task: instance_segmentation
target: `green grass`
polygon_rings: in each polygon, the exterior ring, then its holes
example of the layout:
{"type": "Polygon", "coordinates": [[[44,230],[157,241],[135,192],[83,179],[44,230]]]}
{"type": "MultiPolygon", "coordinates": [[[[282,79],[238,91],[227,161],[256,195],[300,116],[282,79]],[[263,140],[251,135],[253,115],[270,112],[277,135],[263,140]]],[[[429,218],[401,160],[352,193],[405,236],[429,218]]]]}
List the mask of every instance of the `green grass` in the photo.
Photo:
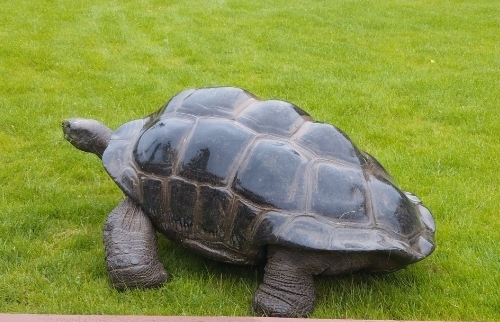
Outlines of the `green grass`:
{"type": "Polygon", "coordinates": [[[97,157],[78,152],[62,138],[60,120],[75,116],[96,118],[114,127],[154,111],[170,97],[184,88],[218,85],[242,86],[263,98],[278,98],[294,102],[319,120],[338,125],[363,149],[378,157],[402,187],[417,194],[433,212],[438,226],[437,250],[431,257],[402,271],[384,276],[360,275],[317,279],[318,301],[313,317],[326,318],[457,320],[500,320],[500,202],[498,166],[500,151],[500,6],[496,0],[413,1],[391,0],[299,1],[172,1],[22,0],[2,1],[0,15],[0,263],[0,312],[87,314],[234,315],[246,315],[255,289],[262,277],[262,269],[224,265],[197,257],[164,239],[160,240],[161,259],[174,278],[161,289],[120,293],[108,286],[100,234],[106,214],[123,198],[119,190],[104,173],[97,157]]]}

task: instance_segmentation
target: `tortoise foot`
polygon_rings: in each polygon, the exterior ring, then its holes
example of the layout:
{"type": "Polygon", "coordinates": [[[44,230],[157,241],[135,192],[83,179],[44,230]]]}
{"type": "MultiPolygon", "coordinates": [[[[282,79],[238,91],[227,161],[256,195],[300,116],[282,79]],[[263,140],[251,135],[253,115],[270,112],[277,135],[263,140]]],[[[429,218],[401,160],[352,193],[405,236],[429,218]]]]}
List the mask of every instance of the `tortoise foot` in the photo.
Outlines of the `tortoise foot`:
{"type": "Polygon", "coordinates": [[[308,264],[303,264],[300,254],[294,252],[286,249],[282,249],[274,250],[270,248],[269,258],[265,268],[264,278],[254,296],[253,303],[253,310],[256,314],[260,315],[276,317],[305,317],[313,312],[315,301],[315,290],[313,278],[313,267],[308,264]]]}
{"type": "Polygon", "coordinates": [[[157,253],[157,240],[156,233],[149,219],[143,212],[143,210],[127,197],[123,202],[112,211],[107,219],[104,230],[104,242],[106,253],[106,260],[108,273],[111,283],[116,289],[121,290],[133,288],[148,288],[159,287],[168,279],[168,275],[162,264],[159,261],[157,253]]]}
{"type": "Polygon", "coordinates": [[[261,284],[255,294],[253,301],[253,313],[259,316],[280,317],[306,317],[311,314],[314,308],[314,299],[300,296],[294,298],[294,295],[284,292],[280,292],[273,288],[266,285],[261,284]]]}

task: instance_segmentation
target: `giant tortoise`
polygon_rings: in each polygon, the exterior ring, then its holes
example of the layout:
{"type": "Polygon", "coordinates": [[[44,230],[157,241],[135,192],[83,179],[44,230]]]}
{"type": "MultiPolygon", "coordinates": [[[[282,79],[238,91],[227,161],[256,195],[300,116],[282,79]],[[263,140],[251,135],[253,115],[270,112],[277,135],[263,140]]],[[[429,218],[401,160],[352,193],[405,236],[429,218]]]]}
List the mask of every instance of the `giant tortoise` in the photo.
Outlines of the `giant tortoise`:
{"type": "Polygon", "coordinates": [[[314,121],[305,111],[290,103],[278,100],[261,100],[247,91],[232,87],[215,87],[182,91],[158,111],[144,118],[126,123],[114,131],[94,120],[75,118],[62,122],[65,138],[80,150],[94,153],[101,158],[105,169],[127,197],[108,215],[104,230],[104,240],[107,268],[112,285],[119,290],[137,287],[157,287],[167,280],[167,272],[158,260],[156,231],[200,255],[223,262],[250,265],[265,263],[264,277],[254,296],[252,308],[259,315],[296,317],[307,315],[313,311],[315,301],[314,274],[333,275],[355,272],[384,273],[394,271],[421,260],[433,252],[435,226],[430,212],[415,195],[398,189],[392,178],[374,157],[358,149],[342,131],[332,125],[314,121]]]}

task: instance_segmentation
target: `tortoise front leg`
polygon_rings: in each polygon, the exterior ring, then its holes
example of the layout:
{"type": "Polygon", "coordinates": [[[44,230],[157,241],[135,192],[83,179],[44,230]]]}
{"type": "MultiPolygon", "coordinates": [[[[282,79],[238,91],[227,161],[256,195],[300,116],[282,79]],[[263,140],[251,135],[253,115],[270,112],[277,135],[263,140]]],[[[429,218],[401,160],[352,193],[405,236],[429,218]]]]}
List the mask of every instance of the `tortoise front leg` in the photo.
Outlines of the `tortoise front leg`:
{"type": "Polygon", "coordinates": [[[157,251],[157,238],[155,230],[150,220],[140,207],[128,197],[109,214],[104,229],[104,235],[105,257],[107,265],[107,270],[112,284],[116,289],[121,290],[138,287],[145,288],[150,288],[162,285],[167,280],[168,275],[162,264],[159,261],[157,251]]]}
{"type": "Polygon", "coordinates": [[[320,269],[315,259],[302,252],[284,248],[269,246],[268,262],[265,267],[265,272],[263,280],[254,296],[253,303],[253,309],[257,314],[262,315],[280,317],[303,317],[308,315],[313,312],[316,296],[313,275],[318,274],[320,269]]]}

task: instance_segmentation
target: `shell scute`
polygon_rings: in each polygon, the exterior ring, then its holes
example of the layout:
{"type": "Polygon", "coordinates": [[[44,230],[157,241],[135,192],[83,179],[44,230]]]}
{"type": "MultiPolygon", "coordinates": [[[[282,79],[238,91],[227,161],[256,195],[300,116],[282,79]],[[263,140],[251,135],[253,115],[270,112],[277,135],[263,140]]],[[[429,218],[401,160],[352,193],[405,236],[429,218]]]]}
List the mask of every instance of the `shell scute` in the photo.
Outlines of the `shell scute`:
{"type": "Polygon", "coordinates": [[[401,236],[408,237],[412,237],[417,233],[424,230],[417,211],[414,205],[404,194],[391,183],[372,176],[368,181],[372,195],[375,218],[377,224],[382,226],[391,231],[401,236]]]}
{"type": "Polygon", "coordinates": [[[185,142],[186,148],[183,158],[179,163],[179,174],[186,178],[200,182],[213,184],[219,186],[226,184],[229,171],[237,160],[250,139],[252,138],[252,134],[240,126],[231,121],[220,119],[216,120],[208,119],[203,119],[197,123],[189,140],[185,142]]]}
{"type": "Polygon", "coordinates": [[[235,214],[235,218],[231,232],[231,242],[234,247],[239,250],[243,250],[248,243],[252,241],[252,228],[253,224],[257,219],[261,210],[260,209],[242,201],[241,199],[236,202],[235,214]]]}
{"type": "Polygon", "coordinates": [[[135,159],[140,169],[146,172],[153,173],[162,176],[167,176],[171,175],[178,158],[178,151],[183,139],[185,138],[195,123],[191,120],[182,118],[169,118],[167,119],[159,119],[146,129],[137,141],[134,152],[135,159]]]}
{"type": "Polygon", "coordinates": [[[368,221],[366,206],[366,198],[367,192],[365,186],[365,180],[362,172],[358,169],[339,166],[333,163],[319,163],[314,167],[313,172],[311,206],[311,210],[318,214],[328,218],[345,222],[351,222],[362,223],[368,221]]]}
{"type": "Polygon", "coordinates": [[[135,169],[131,167],[126,167],[120,172],[118,174],[114,180],[120,183],[120,185],[125,194],[129,196],[133,199],[140,202],[142,201],[142,191],[140,186],[139,179],[138,175],[135,169]]]}
{"type": "Polygon", "coordinates": [[[319,157],[334,160],[338,160],[341,162],[350,164],[359,165],[358,150],[347,136],[340,130],[334,126],[329,124],[317,122],[309,122],[304,125],[296,135],[294,139],[295,141],[311,150],[319,157]]]}
{"type": "Polygon", "coordinates": [[[200,196],[199,201],[200,215],[197,223],[204,233],[209,235],[208,238],[212,237],[216,239],[216,240],[225,238],[225,233],[231,224],[231,220],[232,218],[230,208],[233,195],[225,189],[218,189],[207,186],[201,186],[199,196],[200,196]]]}
{"type": "Polygon", "coordinates": [[[219,88],[206,88],[197,90],[189,94],[182,102],[176,111],[180,113],[185,113],[193,115],[209,117],[216,117],[233,118],[238,108],[242,107],[245,101],[253,101],[254,96],[242,89],[230,87],[221,87],[219,88]]]}
{"type": "Polygon", "coordinates": [[[235,191],[256,204],[269,205],[281,209],[299,209],[301,206],[299,202],[303,194],[304,182],[304,175],[307,159],[291,146],[280,141],[262,140],[256,144],[248,156],[247,162],[240,165],[233,183],[233,187],[235,191]]]}
{"type": "Polygon", "coordinates": [[[174,112],[178,109],[180,104],[191,94],[195,92],[196,92],[196,90],[190,89],[182,91],[173,97],[171,99],[167,104],[155,113],[153,114],[153,118],[157,118],[172,112],[174,112]]]}
{"type": "Polygon", "coordinates": [[[269,100],[267,101],[260,101],[249,106],[242,111],[236,119],[236,121],[247,126],[258,133],[272,134],[288,136],[296,132],[305,121],[310,118],[304,111],[292,104],[287,102],[274,100],[269,100]]]}
{"type": "Polygon", "coordinates": [[[257,222],[256,226],[253,232],[253,243],[259,245],[274,244],[278,244],[279,242],[280,231],[285,227],[286,223],[290,218],[288,214],[280,212],[274,211],[269,211],[261,215],[261,220],[257,222]]]}
{"type": "Polygon", "coordinates": [[[163,181],[155,177],[144,177],[141,179],[142,193],[143,198],[142,203],[143,207],[147,209],[148,213],[155,218],[159,217],[167,211],[166,207],[166,203],[164,198],[165,194],[165,188],[163,184],[163,181]]]}
{"type": "Polygon", "coordinates": [[[370,238],[365,231],[360,229],[338,228],[327,221],[321,220],[321,218],[311,215],[295,215],[284,227],[277,236],[278,242],[280,244],[288,245],[292,247],[299,239],[301,248],[320,250],[352,250],[361,251],[366,249],[370,246],[366,242],[370,238]]]}
{"type": "Polygon", "coordinates": [[[166,213],[164,220],[171,223],[172,229],[185,235],[189,234],[192,232],[195,220],[194,216],[194,212],[197,199],[198,199],[197,186],[193,184],[177,178],[172,178],[168,180],[168,185],[170,200],[170,211],[166,213]]]}

